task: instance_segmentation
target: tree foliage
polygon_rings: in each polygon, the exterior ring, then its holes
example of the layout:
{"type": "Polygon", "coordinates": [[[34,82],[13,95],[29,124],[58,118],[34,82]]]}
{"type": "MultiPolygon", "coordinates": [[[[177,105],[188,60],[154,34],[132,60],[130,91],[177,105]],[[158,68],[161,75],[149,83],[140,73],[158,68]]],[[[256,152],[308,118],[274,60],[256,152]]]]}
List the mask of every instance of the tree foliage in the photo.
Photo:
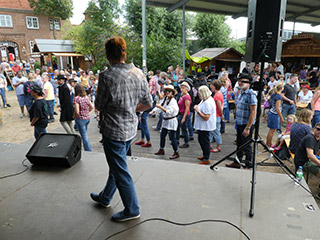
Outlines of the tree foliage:
{"type": "Polygon", "coordinates": [[[105,46],[104,45],[105,40],[113,34],[117,34],[113,29],[120,29],[115,23],[120,11],[117,0],[92,0],[88,3],[88,7],[86,11],[86,18],[81,25],[69,27],[69,26],[64,29],[64,34],[63,39],[69,39],[74,40],[75,51],[84,54],[87,58],[91,60],[94,65],[93,68],[94,70],[101,69],[108,64],[104,54],[104,49],[100,48],[105,46]]]}
{"type": "MultiPolygon", "coordinates": [[[[147,43],[147,68],[150,70],[160,69],[165,70],[170,65],[182,64],[182,11],[175,11],[170,13],[164,8],[147,7],[146,12],[146,21],[147,43]]],[[[132,31],[137,34],[142,42],[142,10],[141,1],[137,0],[126,0],[125,11],[126,9],[125,17],[132,31]]],[[[142,59],[138,61],[141,65],[142,59]]]]}
{"type": "MultiPolygon", "coordinates": [[[[73,4],[72,0],[28,0],[30,6],[33,10],[36,15],[44,15],[53,19],[54,24],[54,20],[58,18],[62,20],[65,20],[71,17],[72,17],[73,13],[72,12],[73,8],[73,4]]],[[[53,28],[54,39],[56,39],[56,33],[54,25],[53,28]]]]}
{"type": "Polygon", "coordinates": [[[202,48],[230,47],[230,41],[229,36],[231,32],[230,28],[225,22],[226,18],[225,16],[205,13],[197,13],[193,30],[196,34],[199,40],[199,46],[202,48]]]}

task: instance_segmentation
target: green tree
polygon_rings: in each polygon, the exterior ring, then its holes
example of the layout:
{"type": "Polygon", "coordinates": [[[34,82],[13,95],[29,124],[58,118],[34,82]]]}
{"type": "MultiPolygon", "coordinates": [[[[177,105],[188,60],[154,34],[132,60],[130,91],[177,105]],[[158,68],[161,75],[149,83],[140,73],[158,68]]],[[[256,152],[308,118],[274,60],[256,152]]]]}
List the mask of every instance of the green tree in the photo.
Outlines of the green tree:
{"type": "Polygon", "coordinates": [[[100,48],[104,46],[104,42],[108,36],[110,36],[114,33],[114,29],[119,29],[115,22],[119,15],[120,10],[118,4],[118,0],[92,0],[88,3],[88,7],[86,10],[86,18],[81,25],[77,26],[67,26],[64,30],[63,39],[69,39],[74,40],[75,51],[79,53],[84,54],[93,64],[93,70],[101,69],[108,64],[105,58],[103,49],[100,48]]]}
{"type": "MultiPolygon", "coordinates": [[[[176,11],[169,13],[165,8],[147,7],[146,14],[147,45],[147,68],[151,70],[159,69],[164,70],[170,65],[182,64],[182,11],[176,11]]],[[[125,7],[126,12],[125,14],[128,24],[134,33],[138,34],[141,44],[142,40],[142,9],[140,0],[127,0],[125,7]]],[[[190,26],[191,19],[189,15],[186,15],[186,26],[190,26]]]]}
{"type": "Polygon", "coordinates": [[[246,45],[247,44],[243,41],[236,40],[232,40],[230,43],[231,48],[232,47],[239,52],[244,55],[245,55],[246,45]]]}
{"type": "Polygon", "coordinates": [[[55,40],[56,38],[55,20],[62,19],[60,20],[65,20],[71,17],[72,17],[73,4],[72,0],[28,0],[30,6],[33,10],[36,15],[44,15],[52,19],[53,23],[53,34],[55,40]]]}
{"type": "Polygon", "coordinates": [[[199,46],[202,48],[228,47],[230,46],[230,42],[229,37],[231,30],[229,26],[225,22],[226,18],[225,16],[205,13],[197,13],[193,30],[196,34],[199,40],[199,46]]]}

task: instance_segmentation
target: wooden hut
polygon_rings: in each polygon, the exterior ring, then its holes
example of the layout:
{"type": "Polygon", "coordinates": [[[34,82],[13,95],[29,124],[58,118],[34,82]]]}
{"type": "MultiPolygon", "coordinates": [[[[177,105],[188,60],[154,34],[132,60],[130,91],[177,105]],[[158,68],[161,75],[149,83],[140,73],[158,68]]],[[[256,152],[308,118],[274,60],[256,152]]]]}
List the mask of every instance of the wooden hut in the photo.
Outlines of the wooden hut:
{"type": "Polygon", "coordinates": [[[320,33],[301,33],[293,37],[289,40],[283,44],[282,51],[282,62],[285,66],[289,66],[294,72],[298,72],[299,70],[305,66],[316,67],[320,67],[320,33]]]}
{"type": "Polygon", "coordinates": [[[206,66],[217,72],[221,71],[221,68],[225,68],[229,73],[230,77],[232,77],[239,73],[240,68],[240,64],[244,56],[236,50],[232,48],[206,48],[196,53],[191,56],[190,73],[192,73],[192,69],[196,71],[202,70],[206,66]],[[201,58],[207,58],[207,60],[198,64],[195,60],[201,58]]]}

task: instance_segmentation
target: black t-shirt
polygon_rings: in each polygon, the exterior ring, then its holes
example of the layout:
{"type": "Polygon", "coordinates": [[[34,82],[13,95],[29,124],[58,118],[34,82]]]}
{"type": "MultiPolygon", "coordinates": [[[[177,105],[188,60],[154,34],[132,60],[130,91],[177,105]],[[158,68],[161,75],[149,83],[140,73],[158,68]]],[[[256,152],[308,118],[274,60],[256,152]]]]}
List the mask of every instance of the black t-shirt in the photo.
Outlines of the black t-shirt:
{"type": "Polygon", "coordinates": [[[39,119],[34,125],[39,127],[46,128],[48,123],[48,116],[47,105],[44,99],[37,99],[39,100],[35,100],[31,106],[29,111],[30,121],[31,122],[33,118],[39,118],[39,119]]]}
{"type": "Polygon", "coordinates": [[[312,83],[316,83],[317,81],[317,76],[315,75],[317,75],[315,71],[312,71],[309,76],[310,76],[309,82],[312,83]]]}
{"type": "Polygon", "coordinates": [[[300,166],[302,166],[309,160],[307,154],[307,148],[309,148],[313,149],[313,153],[316,154],[319,149],[319,142],[315,137],[313,134],[308,134],[302,139],[297,150],[295,154],[294,162],[297,169],[300,166]]]}
{"type": "MultiPolygon", "coordinates": [[[[284,93],[285,97],[286,97],[291,100],[295,101],[295,97],[297,94],[296,86],[294,86],[294,87],[289,84],[285,84],[284,88],[285,89],[281,92],[284,93]]],[[[283,103],[286,104],[291,104],[288,101],[284,100],[283,99],[283,103]]]]}

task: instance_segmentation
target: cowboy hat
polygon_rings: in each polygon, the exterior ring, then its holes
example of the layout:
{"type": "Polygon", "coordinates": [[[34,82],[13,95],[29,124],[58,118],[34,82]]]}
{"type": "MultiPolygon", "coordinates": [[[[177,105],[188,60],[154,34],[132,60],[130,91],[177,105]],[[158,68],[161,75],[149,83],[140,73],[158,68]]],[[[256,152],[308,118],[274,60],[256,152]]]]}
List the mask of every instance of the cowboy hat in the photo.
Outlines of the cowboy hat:
{"type": "Polygon", "coordinates": [[[176,88],[175,90],[173,85],[167,85],[165,86],[164,87],[164,91],[167,90],[171,90],[172,91],[174,95],[178,95],[177,94],[176,88]]]}
{"type": "Polygon", "coordinates": [[[185,81],[181,83],[180,86],[181,88],[181,86],[185,86],[189,92],[191,90],[190,85],[185,81]]]}

